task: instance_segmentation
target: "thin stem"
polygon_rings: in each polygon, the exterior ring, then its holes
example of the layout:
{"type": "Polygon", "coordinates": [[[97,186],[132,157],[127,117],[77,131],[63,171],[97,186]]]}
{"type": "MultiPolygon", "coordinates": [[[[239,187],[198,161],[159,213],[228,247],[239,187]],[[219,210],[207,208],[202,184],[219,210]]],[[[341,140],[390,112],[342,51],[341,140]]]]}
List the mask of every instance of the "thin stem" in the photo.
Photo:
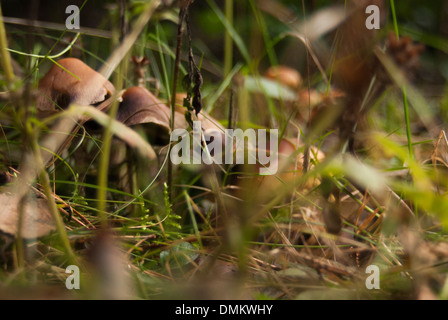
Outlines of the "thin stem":
{"type": "Polygon", "coordinates": [[[15,50],[7,48],[8,51],[14,53],[30,57],[45,59],[45,58],[52,59],[58,58],[67,52],[71,49],[78,38],[80,34],[81,33],[77,33],[73,40],[70,43],[67,47],[60,52],[54,55],[44,55],[30,54],[15,50]]]}
{"type": "Polygon", "coordinates": [[[49,177],[45,169],[39,145],[35,136],[32,140],[32,145],[34,157],[36,163],[36,167],[40,169],[38,175],[41,186],[42,184],[43,191],[47,199],[48,206],[53,219],[56,225],[57,233],[67,255],[69,265],[70,264],[77,264],[77,260],[75,255],[72,249],[66,233],[64,224],[60,216],[59,212],[55,203],[49,177]]]}
{"type": "Polygon", "coordinates": [[[403,95],[404,111],[406,126],[406,130],[409,154],[410,157],[413,158],[413,148],[411,132],[410,123],[409,111],[407,97],[406,86],[402,86],[403,95]]]}
{"type": "MultiPolygon", "coordinates": [[[[403,96],[403,103],[404,111],[406,126],[407,141],[408,145],[409,155],[412,159],[413,155],[413,148],[411,132],[410,124],[409,111],[408,103],[407,98],[407,92],[406,87],[404,84],[402,88],[403,96]]],[[[390,0],[391,9],[393,20],[395,32],[397,39],[399,39],[399,33],[398,24],[395,7],[394,0],[390,0]]]]}
{"type": "MultiPolygon", "coordinates": [[[[174,71],[173,85],[173,89],[171,95],[171,105],[170,128],[171,133],[174,131],[175,115],[176,98],[177,90],[177,85],[179,76],[181,53],[182,41],[183,29],[183,24],[188,7],[182,7],[179,14],[179,19],[177,35],[177,42],[174,71]]],[[[171,161],[168,161],[168,167],[167,180],[169,200],[172,201],[173,197],[173,166],[171,161]]],[[[168,154],[170,154],[172,144],[170,142],[168,150],[168,154]]]]}
{"type": "Polygon", "coordinates": [[[395,7],[394,0],[390,0],[391,10],[394,24],[394,28],[397,39],[399,38],[399,32],[397,20],[395,7]]]}
{"type": "Polygon", "coordinates": [[[8,51],[7,50],[7,41],[3,18],[1,7],[1,4],[0,6],[0,56],[1,60],[0,62],[5,75],[5,78],[8,84],[8,86],[11,86],[13,81],[15,77],[12,67],[11,63],[11,59],[8,51]]]}
{"type": "MultiPolygon", "coordinates": [[[[106,64],[101,68],[100,73],[108,78],[117,65],[119,68],[119,72],[117,73],[116,84],[116,91],[118,94],[123,86],[123,74],[125,74],[127,62],[125,58],[129,51],[135,43],[138,37],[151,18],[153,13],[160,3],[160,0],[152,0],[146,7],[143,13],[134,24],[131,32],[123,38],[119,46],[109,58],[106,64]]],[[[109,115],[110,116],[104,130],[102,152],[98,177],[98,207],[102,228],[107,227],[106,205],[107,201],[107,193],[108,177],[109,161],[112,139],[112,120],[114,119],[118,109],[118,101],[114,98],[109,115]]]]}
{"type": "MultiPolygon", "coordinates": [[[[107,196],[108,176],[109,170],[110,154],[113,136],[112,131],[112,119],[115,119],[118,108],[118,101],[115,99],[111,107],[109,120],[107,125],[104,130],[102,150],[98,178],[98,209],[99,215],[101,222],[101,226],[105,229],[107,226],[107,219],[106,210],[107,196]]],[[[115,86],[117,88],[117,92],[120,92],[123,85],[123,74],[126,74],[122,71],[127,67],[125,65],[127,61],[125,58],[122,63],[119,67],[119,72],[116,73],[117,76],[115,86]]]]}
{"type": "MultiPolygon", "coordinates": [[[[230,72],[232,67],[233,59],[233,41],[232,36],[229,30],[226,30],[224,48],[224,77],[228,75],[230,72]]],[[[226,0],[225,5],[225,15],[228,22],[233,25],[233,21],[234,1],[232,0],[226,0]]]]}

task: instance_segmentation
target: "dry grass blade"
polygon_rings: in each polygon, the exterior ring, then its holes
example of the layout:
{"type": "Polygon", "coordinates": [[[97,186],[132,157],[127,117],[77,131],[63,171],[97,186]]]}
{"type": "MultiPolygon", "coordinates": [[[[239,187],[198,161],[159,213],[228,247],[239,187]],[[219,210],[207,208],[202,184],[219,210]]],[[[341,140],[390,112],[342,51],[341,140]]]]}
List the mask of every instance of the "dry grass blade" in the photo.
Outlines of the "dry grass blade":
{"type": "Polygon", "coordinates": [[[13,17],[3,17],[4,23],[33,27],[34,28],[41,28],[57,30],[76,33],[80,31],[84,34],[97,37],[108,38],[112,38],[112,33],[109,31],[86,27],[82,26],[80,30],[68,30],[64,24],[55,23],[26,19],[19,18],[13,17]]]}
{"type": "MultiPolygon", "coordinates": [[[[316,52],[318,52],[320,57],[325,59],[328,55],[328,50],[320,46],[317,51],[313,48],[319,45],[317,41],[320,37],[333,30],[339,25],[346,20],[349,14],[342,6],[334,6],[320,10],[305,21],[301,23],[290,24],[283,20],[285,16],[290,16],[285,8],[279,11],[277,6],[269,6],[265,5],[261,8],[289,26],[291,30],[289,34],[294,37],[298,38],[305,46],[324,79],[328,84],[328,78],[324,69],[316,52]]],[[[270,1],[260,1],[265,2],[272,2],[270,1]]]]}
{"type": "Polygon", "coordinates": [[[93,119],[102,125],[106,126],[111,122],[111,132],[124,141],[131,147],[136,148],[140,152],[143,157],[146,157],[152,160],[156,158],[156,154],[151,145],[147,142],[138,134],[136,132],[120,122],[114,119],[112,119],[106,114],[98,110],[94,107],[90,106],[83,106],[73,105],[70,109],[63,113],[68,117],[74,117],[78,120],[82,118],[87,115],[88,117],[93,119]]]}
{"type": "Polygon", "coordinates": [[[314,14],[306,21],[298,25],[294,25],[292,28],[295,35],[299,37],[306,37],[308,41],[313,42],[329,32],[335,29],[349,17],[350,13],[344,7],[340,6],[334,6],[326,8],[320,10],[314,14]]]}
{"type": "Polygon", "coordinates": [[[428,106],[424,97],[420,93],[408,80],[405,75],[400,69],[394,62],[392,58],[388,56],[385,52],[378,47],[374,48],[374,53],[386,70],[394,82],[401,88],[405,86],[407,89],[407,95],[410,101],[413,108],[418,115],[428,131],[432,136],[436,136],[440,130],[434,122],[434,115],[432,111],[428,106]]]}
{"type": "Polygon", "coordinates": [[[280,21],[286,24],[287,24],[296,19],[296,14],[291,10],[287,7],[282,4],[281,4],[274,0],[258,0],[257,2],[257,6],[262,10],[272,15],[278,19],[280,21]]]}
{"type": "Polygon", "coordinates": [[[448,141],[445,130],[442,130],[439,135],[437,142],[432,155],[431,159],[434,165],[435,165],[437,161],[439,161],[445,165],[447,168],[448,166],[448,141]]]}
{"type": "Polygon", "coordinates": [[[119,47],[115,49],[113,53],[108,59],[99,72],[107,79],[109,78],[112,73],[117,67],[135,43],[138,37],[146,25],[149,21],[152,15],[157,8],[161,2],[160,0],[151,0],[147,5],[145,9],[133,26],[132,31],[124,38],[119,47]]]}

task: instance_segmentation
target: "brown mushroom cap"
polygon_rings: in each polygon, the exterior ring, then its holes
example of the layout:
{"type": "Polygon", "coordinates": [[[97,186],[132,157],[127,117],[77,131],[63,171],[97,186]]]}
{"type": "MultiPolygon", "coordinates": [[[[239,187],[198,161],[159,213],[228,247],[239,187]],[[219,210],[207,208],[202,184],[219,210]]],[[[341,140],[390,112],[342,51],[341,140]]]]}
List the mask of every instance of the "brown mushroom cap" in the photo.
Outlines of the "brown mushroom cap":
{"type": "MultiPolygon", "coordinates": [[[[262,195],[269,196],[276,193],[277,190],[286,184],[290,184],[293,185],[297,178],[301,176],[303,171],[302,163],[304,154],[301,152],[297,153],[297,149],[304,144],[297,139],[290,139],[282,138],[278,147],[278,161],[277,159],[278,170],[276,174],[272,176],[266,176],[262,177],[262,182],[259,186],[262,195]]],[[[325,158],[325,154],[321,151],[313,146],[311,148],[311,159],[318,160],[320,163],[325,158]]],[[[319,178],[310,177],[303,186],[309,189],[314,188],[319,181],[319,178]]],[[[257,163],[257,168],[261,168],[261,165],[257,163]]]]}
{"type": "Polygon", "coordinates": [[[265,77],[279,82],[280,83],[293,89],[296,89],[302,85],[302,79],[300,73],[296,70],[292,68],[287,66],[280,65],[278,66],[273,66],[268,69],[265,74],[265,77]]]}
{"type": "MultiPolygon", "coordinates": [[[[150,123],[156,124],[165,128],[169,133],[170,129],[170,107],[166,104],[162,102],[146,89],[142,87],[131,87],[124,92],[122,96],[122,101],[120,104],[117,115],[117,120],[122,122],[127,125],[131,126],[139,124],[150,123]]],[[[188,125],[185,119],[185,108],[179,105],[180,99],[178,96],[175,112],[175,118],[174,129],[187,129],[188,125]]],[[[205,114],[198,114],[198,120],[202,122],[202,128],[205,130],[214,129],[223,130],[223,129],[216,120],[205,114]]]]}
{"type": "Polygon", "coordinates": [[[154,123],[169,129],[170,127],[170,108],[159,100],[150,92],[146,89],[142,87],[131,87],[122,94],[122,101],[120,104],[117,114],[117,120],[129,126],[146,123],[154,123]]]}
{"type": "MultiPolygon", "coordinates": [[[[103,102],[115,92],[114,86],[107,79],[78,59],[74,58],[65,58],[56,62],[60,65],[55,64],[39,82],[39,94],[37,100],[37,109],[42,112],[54,112],[58,110],[67,108],[70,104],[74,103],[82,105],[94,105],[103,102]]],[[[110,103],[99,106],[103,110],[107,109],[110,103]]]]}

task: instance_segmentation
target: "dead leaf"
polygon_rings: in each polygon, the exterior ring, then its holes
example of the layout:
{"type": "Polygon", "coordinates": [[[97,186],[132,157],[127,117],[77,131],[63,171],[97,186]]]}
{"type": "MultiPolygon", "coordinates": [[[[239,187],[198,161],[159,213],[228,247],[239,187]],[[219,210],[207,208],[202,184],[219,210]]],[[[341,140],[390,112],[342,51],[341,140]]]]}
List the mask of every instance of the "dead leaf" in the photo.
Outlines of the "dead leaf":
{"type": "Polygon", "coordinates": [[[437,161],[439,161],[445,165],[447,168],[448,166],[448,141],[445,130],[442,130],[439,135],[435,148],[431,157],[433,164],[436,164],[437,161]]]}
{"type": "MultiPolygon", "coordinates": [[[[21,236],[25,239],[33,239],[45,236],[56,230],[56,226],[49,209],[46,200],[42,199],[32,199],[27,198],[24,200],[21,236]]],[[[19,213],[19,196],[9,193],[2,193],[0,196],[0,207],[2,208],[0,211],[0,231],[12,235],[16,237],[18,235],[19,213]]]]}

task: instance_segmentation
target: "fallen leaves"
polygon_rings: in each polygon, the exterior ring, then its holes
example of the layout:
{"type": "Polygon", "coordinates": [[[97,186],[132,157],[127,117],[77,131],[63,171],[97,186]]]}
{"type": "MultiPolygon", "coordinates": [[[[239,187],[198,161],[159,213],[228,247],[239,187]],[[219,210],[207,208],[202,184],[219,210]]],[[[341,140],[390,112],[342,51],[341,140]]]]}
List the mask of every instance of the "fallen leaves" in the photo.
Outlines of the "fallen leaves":
{"type": "Polygon", "coordinates": [[[56,230],[56,226],[45,199],[32,199],[25,197],[21,202],[18,196],[10,193],[0,193],[0,207],[2,208],[0,211],[0,231],[16,237],[19,235],[19,229],[20,231],[20,236],[25,239],[33,239],[45,236],[56,230]]]}

